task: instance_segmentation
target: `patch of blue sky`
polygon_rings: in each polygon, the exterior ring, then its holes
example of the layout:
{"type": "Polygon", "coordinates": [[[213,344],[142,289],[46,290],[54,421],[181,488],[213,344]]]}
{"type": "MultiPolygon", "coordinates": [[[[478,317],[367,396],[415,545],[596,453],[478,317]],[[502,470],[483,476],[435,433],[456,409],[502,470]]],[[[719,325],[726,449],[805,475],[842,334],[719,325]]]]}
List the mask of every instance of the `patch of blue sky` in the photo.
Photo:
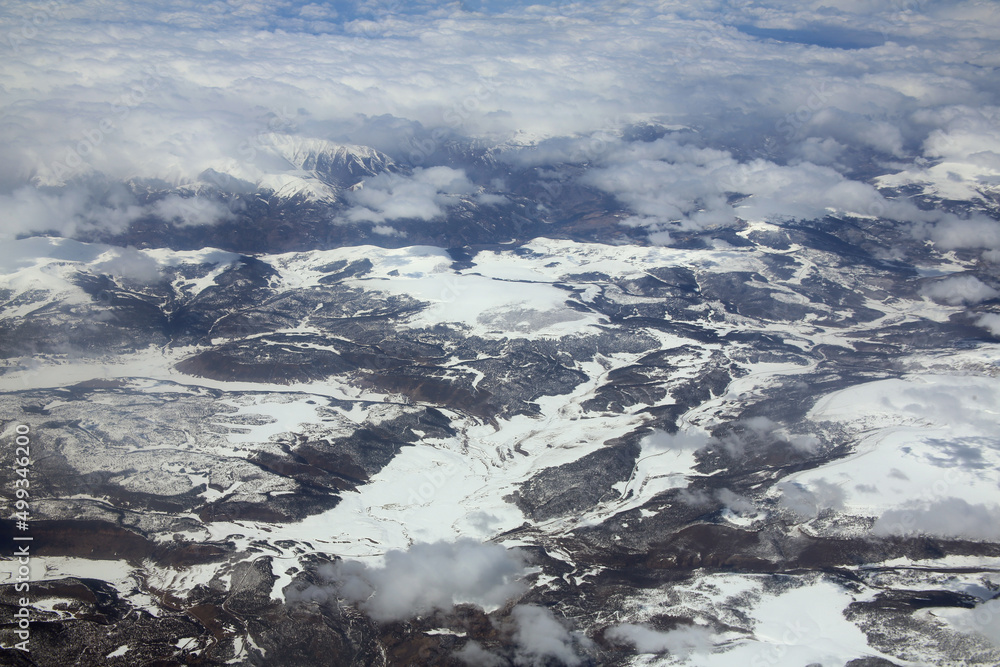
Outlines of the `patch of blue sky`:
{"type": "Polygon", "coordinates": [[[736,25],[736,29],[745,34],[760,39],[817,46],[825,48],[852,50],[868,48],[880,46],[886,43],[886,34],[874,31],[856,30],[833,26],[822,26],[793,29],[765,28],[749,25],[736,25]]]}

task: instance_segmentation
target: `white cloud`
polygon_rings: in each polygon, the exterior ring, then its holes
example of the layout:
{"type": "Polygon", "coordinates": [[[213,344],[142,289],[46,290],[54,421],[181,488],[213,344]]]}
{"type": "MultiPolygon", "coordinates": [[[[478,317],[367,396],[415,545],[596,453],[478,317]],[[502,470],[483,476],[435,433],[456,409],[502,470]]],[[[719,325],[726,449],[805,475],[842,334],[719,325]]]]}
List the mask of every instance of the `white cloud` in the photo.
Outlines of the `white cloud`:
{"type": "Polygon", "coordinates": [[[668,653],[673,656],[682,657],[695,652],[708,652],[712,649],[714,633],[708,628],[694,625],[680,627],[667,631],[659,631],[643,625],[623,624],[610,629],[604,634],[608,639],[616,643],[633,645],[638,653],[668,653]]]}
{"type": "Polygon", "coordinates": [[[808,117],[796,134],[800,134],[812,139],[823,138],[836,141],[843,145],[858,147],[867,147],[892,156],[900,157],[904,155],[904,138],[900,129],[894,125],[883,120],[873,120],[858,112],[849,112],[835,106],[826,106],[818,109],[808,117]]]}
{"type": "MultiPolygon", "coordinates": [[[[627,221],[665,242],[673,229],[727,225],[735,218],[818,218],[830,210],[941,225],[927,230],[945,244],[971,243],[969,223],[883,199],[871,186],[845,176],[854,161],[870,166],[872,151],[901,161],[899,183],[926,177],[972,189],[1000,183],[996,93],[979,69],[996,66],[998,13],[971,1],[927,6],[903,13],[884,3],[728,3],[630,2],[558,3],[558,7],[510,5],[491,13],[464,11],[461,5],[366,3],[337,7],[311,2],[201,4],[178,0],[122,7],[109,16],[100,0],[85,0],[48,11],[39,27],[32,24],[38,8],[22,3],[6,9],[15,28],[0,81],[6,116],[0,130],[0,195],[30,183],[56,185],[98,172],[112,179],[157,178],[173,184],[193,183],[207,169],[227,166],[247,173],[290,165],[264,165],[254,151],[260,137],[276,130],[307,138],[359,138],[423,159],[441,147],[441,136],[461,135],[529,142],[539,138],[577,136],[563,146],[547,146],[533,157],[580,159],[596,167],[583,181],[613,194],[636,214],[627,221]],[[753,38],[734,24],[850,37],[860,24],[889,39],[879,47],[848,50],[753,38]],[[620,128],[639,119],[691,128],[685,139],[623,145],[612,138],[620,128]],[[414,128],[447,130],[437,139],[415,139],[414,128]],[[734,208],[725,199],[732,190],[753,195],[734,208]],[[934,164],[911,161],[920,152],[934,164]]],[[[416,173],[369,184],[348,216],[378,224],[405,217],[432,220],[459,194],[478,195],[480,203],[503,203],[497,194],[451,193],[416,173]]],[[[1000,247],[992,236],[979,247],[1000,247]]]]}
{"type": "Polygon", "coordinates": [[[506,660],[486,650],[477,641],[470,641],[452,655],[458,659],[472,667],[501,667],[508,664],[506,660]]]}
{"type": "Polygon", "coordinates": [[[927,284],[921,289],[922,294],[934,300],[951,305],[974,304],[997,297],[1000,292],[984,283],[976,277],[963,275],[950,277],[927,284]]]}
{"type": "Polygon", "coordinates": [[[821,139],[816,137],[808,137],[793,148],[793,160],[812,163],[818,165],[835,165],[847,146],[834,139],[829,137],[821,139]]]}
{"type": "Polygon", "coordinates": [[[796,482],[782,482],[775,487],[780,492],[779,505],[806,519],[816,518],[824,509],[842,509],[846,495],[840,487],[823,479],[814,479],[806,486],[796,482]]]}
{"type": "Polygon", "coordinates": [[[596,157],[599,167],[586,172],[581,179],[585,183],[612,193],[638,215],[630,219],[631,224],[662,232],[674,229],[697,229],[730,224],[737,218],[749,220],[816,219],[833,214],[885,217],[913,222],[938,220],[943,214],[921,211],[908,202],[885,199],[873,186],[846,178],[832,168],[807,162],[786,166],[760,159],[740,163],[729,152],[694,147],[669,137],[645,144],[616,145],[596,157]],[[751,196],[736,203],[729,203],[728,196],[733,192],[751,196]]]}
{"type": "Polygon", "coordinates": [[[971,609],[956,608],[943,610],[942,616],[946,619],[953,628],[961,632],[979,635],[989,641],[995,646],[1000,647],[1000,599],[993,599],[982,603],[971,609]]]}
{"type": "MultiPolygon", "coordinates": [[[[288,110],[304,128],[334,132],[350,127],[360,113],[372,117],[388,114],[476,135],[523,131],[522,137],[557,136],[597,130],[627,115],[700,126],[702,137],[751,135],[726,110],[739,109],[746,123],[796,144],[810,138],[867,146],[895,154],[928,140],[934,130],[953,131],[914,116],[915,112],[939,107],[942,102],[926,93],[948,85],[948,105],[975,109],[991,98],[988,83],[971,68],[940,68],[953,62],[990,63],[996,49],[987,39],[998,22],[995,13],[972,12],[972,5],[930,25],[919,11],[902,18],[883,5],[835,9],[776,3],[717,6],[651,2],[560,3],[559,11],[510,7],[492,15],[462,11],[460,4],[399,10],[402,4],[368,4],[342,16],[320,3],[164,3],[129,5],[109,16],[98,0],[86,0],[60,10],[11,51],[1,80],[11,119],[2,134],[13,158],[10,177],[53,164],[100,136],[79,158],[106,174],[195,176],[218,153],[230,152],[262,129],[265,111],[288,110]],[[847,51],[754,39],[730,26],[741,23],[793,26],[876,25],[880,22],[927,44],[922,50],[891,43],[877,48],[847,51]]],[[[31,7],[8,7],[14,22],[32,19],[31,7]]]]}
{"type": "Polygon", "coordinates": [[[729,510],[740,516],[755,514],[757,508],[751,499],[736,493],[729,489],[723,488],[716,491],[716,496],[721,503],[729,510]]]}
{"type": "Polygon", "coordinates": [[[518,605],[512,611],[511,615],[515,624],[513,639],[517,646],[515,665],[541,667],[555,660],[570,667],[582,664],[583,660],[580,654],[592,646],[592,642],[584,636],[570,631],[550,610],[534,605],[518,605]]]}
{"type": "Polygon", "coordinates": [[[380,622],[405,619],[439,610],[450,610],[455,604],[468,603],[488,608],[500,606],[525,590],[519,579],[526,571],[523,561],[516,553],[494,544],[483,544],[470,539],[461,539],[455,542],[416,543],[406,551],[390,551],[385,555],[383,567],[374,567],[355,561],[339,561],[319,572],[330,582],[329,586],[308,588],[304,591],[288,593],[289,600],[325,600],[335,596],[357,604],[374,619],[380,622]]]}
{"type": "Polygon", "coordinates": [[[967,219],[960,219],[954,216],[946,216],[944,220],[935,225],[923,228],[918,228],[918,232],[932,240],[940,247],[945,250],[965,248],[987,248],[1000,249],[1000,223],[982,216],[978,216],[967,219]]]}
{"type": "Polygon", "coordinates": [[[157,261],[145,253],[133,247],[126,248],[112,248],[102,255],[97,262],[91,264],[91,270],[141,283],[150,283],[158,281],[162,276],[161,267],[157,261]]]}
{"type": "Polygon", "coordinates": [[[384,173],[365,180],[362,188],[347,193],[347,198],[352,207],[344,215],[344,219],[351,222],[369,222],[380,224],[390,220],[407,219],[430,220],[443,216],[446,208],[459,204],[460,198],[475,193],[478,189],[466,176],[465,171],[442,166],[427,168],[416,168],[411,175],[384,173]]]}
{"type": "Polygon", "coordinates": [[[822,441],[816,436],[812,434],[790,434],[787,441],[794,447],[799,450],[812,453],[816,451],[822,444],[822,441]]]}
{"type": "Polygon", "coordinates": [[[298,12],[300,16],[306,19],[319,19],[332,20],[338,18],[338,13],[330,6],[311,3],[298,8],[298,12]]]}
{"type": "Polygon", "coordinates": [[[660,430],[656,430],[643,440],[643,444],[655,450],[697,450],[712,442],[712,438],[707,432],[692,428],[674,433],[660,430]]]}
{"type": "Polygon", "coordinates": [[[709,507],[712,503],[712,498],[708,493],[700,489],[695,489],[685,488],[678,492],[677,497],[678,501],[694,507],[709,507]]]}
{"type": "Polygon", "coordinates": [[[173,194],[146,205],[141,205],[130,191],[119,185],[76,184],[64,188],[42,189],[24,186],[9,194],[0,194],[0,238],[51,232],[68,237],[87,232],[102,232],[117,233],[126,230],[131,223],[143,217],[154,216],[174,225],[210,224],[231,217],[230,210],[218,202],[199,197],[183,197],[173,194]]]}
{"type": "MultiPolygon", "coordinates": [[[[943,105],[917,110],[912,117],[914,121],[932,129],[927,132],[921,146],[923,157],[928,158],[896,174],[879,179],[886,185],[900,185],[910,183],[922,184],[926,190],[947,199],[965,200],[981,197],[982,191],[996,189],[1000,184],[1000,132],[997,128],[1000,121],[1000,108],[994,104],[962,105],[943,105]]],[[[944,85],[956,85],[956,81],[940,81],[944,85]]]]}
{"type": "Polygon", "coordinates": [[[959,498],[947,498],[929,503],[916,503],[906,508],[892,509],[885,512],[878,518],[872,529],[873,534],[880,536],[907,536],[915,534],[924,534],[938,537],[988,541],[1000,540],[1000,507],[981,504],[972,504],[959,498]]]}
{"type": "Polygon", "coordinates": [[[994,313],[983,313],[977,320],[977,325],[984,328],[989,331],[992,335],[1000,337],[1000,314],[994,313]]]}
{"type": "Polygon", "coordinates": [[[148,206],[148,213],[178,226],[188,226],[213,224],[232,217],[232,213],[223,203],[202,197],[184,197],[174,194],[170,194],[148,206]]]}
{"type": "Polygon", "coordinates": [[[778,433],[781,426],[767,417],[759,416],[740,420],[733,423],[737,428],[723,435],[718,441],[720,446],[731,456],[741,456],[747,448],[762,440],[770,443],[782,439],[778,433]]]}
{"type": "Polygon", "coordinates": [[[79,186],[53,192],[45,192],[29,187],[22,187],[10,194],[0,196],[0,234],[12,236],[41,232],[55,232],[64,236],[71,236],[80,232],[96,230],[119,231],[143,214],[143,210],[123,188],[112,192],[100,201],[88,190],[79,186]]]}

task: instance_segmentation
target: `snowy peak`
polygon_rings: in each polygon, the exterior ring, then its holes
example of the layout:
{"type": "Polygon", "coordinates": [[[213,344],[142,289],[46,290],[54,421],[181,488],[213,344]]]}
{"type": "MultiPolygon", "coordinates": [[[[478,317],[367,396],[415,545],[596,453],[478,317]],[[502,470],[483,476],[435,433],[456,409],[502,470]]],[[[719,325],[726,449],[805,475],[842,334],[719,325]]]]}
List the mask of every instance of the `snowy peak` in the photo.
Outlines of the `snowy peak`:
{"type": "Polygon", "coordinates": [[[268,175],[257,183],[260,188],[273,190],[274,194],[283,199],[303,198],[307,201],[335,201],[341,192],[355,186],[364,179],[381,173],[398,171],[398,167],[390,157],[370,147],[357,145],[343,145],[320,139],[303,138],[286,135],[274,135],[271,150],[292,168],[287,172],[268,175]],[[280,187],[275,187],[275,183],[280,183],[280,187]]]}
{"type": "Polygon", "coordinates": [[[255,147],[244,160],[229,159],[223,160],[201,174],[198,180],[212,187],[231,192],[243,192],[262,191],[284,200],[300,199],[313,202],[335,202],[343,191],[356,186],[361,180],[385,172],[394,172],[400,170],[390,157],[368,146],[340,144],[321,139],[272,134],[255,147]]]}
{"type": "Polygon", "coordinates": [[[357,145],[343,145],[320,139],[306,139],[284,135],[275,137],[274,147],[295,169],[312,172],[325,182],[343,187],[349,187],[363,178],[372,176],[387,171],[396,171],[397,167],[390,157],[370,147],[357,145]]]}

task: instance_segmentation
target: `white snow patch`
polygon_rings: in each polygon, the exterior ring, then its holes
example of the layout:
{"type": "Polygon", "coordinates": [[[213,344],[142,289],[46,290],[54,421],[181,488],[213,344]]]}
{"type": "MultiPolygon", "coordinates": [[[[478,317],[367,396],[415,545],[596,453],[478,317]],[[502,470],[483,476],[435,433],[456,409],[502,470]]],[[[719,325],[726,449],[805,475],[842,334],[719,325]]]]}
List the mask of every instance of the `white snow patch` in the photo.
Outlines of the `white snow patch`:
{"type": "Polygon", "coordinates": [[[1000,462],[1000,379],[980,376],[916,374],[902,378],[870,382],[837,392],[820,399],[808,415],[811,421],[841,423],[858,434],[853,455],[789,477],[785,480],[809,489],[822,482],[837,485],[845,493],[844,512],[860,516],[888,516],[903,531],[922,531],[921,513],[945,503],[984,507],[984,512],[1000,506],[1000,493],[995,474],[1000,462]],[[899,511],[912,513],[911,521],[901,522],[899,511]]]}

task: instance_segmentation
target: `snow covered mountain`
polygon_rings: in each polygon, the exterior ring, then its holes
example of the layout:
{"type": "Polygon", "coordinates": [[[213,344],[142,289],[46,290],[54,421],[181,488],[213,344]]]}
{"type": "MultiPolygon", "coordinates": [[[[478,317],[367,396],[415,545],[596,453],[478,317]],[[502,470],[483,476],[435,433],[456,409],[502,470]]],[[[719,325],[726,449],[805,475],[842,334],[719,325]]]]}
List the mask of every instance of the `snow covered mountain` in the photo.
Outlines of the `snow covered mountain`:
{"type": "MultiPolygon", "coordinates": [[[[343,201],[345,193],[362,186],[363,180],[383,173],[395,173],[401,170],[390,157],[370,147],[339,143],[276,132],[269,132],[258,135],[238,146],[233,155],[211,161],[211,165],[195,178],[174,177],[175,185],[170,191],[187,198],[198,197],[214,199],[220,196],[251,196],[255,198],[272,199],[283,204],[334,205],[343,201]]],[[[154,181],[147,185],[138,185],[140,190],[156,195],[161,188],[154,181]]]]}
{"type": "MultiPolygon", "coordinates": [[[[383,235],[381,245],[363,244],[365,225],[339,223],[356,241],[320,249],[246,253],[246,236],[214,249],[218,224],[178,228],[137,248],[43,236],[20,239],[3,248],[0,321],[6,439],[21,425],[32,433],[34,664],[65,664],[85,652],[91,664],[136,664],[169,655],[174,664],[798,664],[849,665],[992,664],[1000,658],[992,640],[1000,544],[994,516],[1000,495],[993,472],[1000,463],[996,270],[973,252],[944,250],[913,236],[905,224],[883,218],[770,221],[675,231],[672,246],[630,241],[614,204],[590,188],[566,185],[542,212],[549,220],[515,225],[528,185],[512,187],[499,207],[450,171],[406,174],[378,152],[306,141],[274,148],[292,165],[327,184],[393,177],[375,188],[434,184],[412,192],[439,206],[441,216],[407,221],[410,238],[424,233],[438,245],[416,245],[383,235]],[[472,226],[493,242],[455,247],[472,226]]],[[[370,199],[345,203],[381,211],[370,199]]],[[[292,220],[295,202],[276,208],[292,220]]]]}
{"type": "Polygon", "coordinates": [[[660,0],[117,2],[0,4],[0,468],[0,665],[23,667],[339,666],[546,667],[950,667],[1000,664],[1000,20],[998,2],[664,2],[660,0]]]}
{"type": "Polygon", "coordinates": [[[343,145],[320,139],[310,139],[277,133],[271,133],[249,145],[241,146],[240,157],[224,160],[201,175],[199,181],[224,191],[232,190],[233,182],[245,184],[255,191],[281,199],[308,202],[334,203],[347,191],[360,185],[364,179],[385,172],[393,172],[398,170],[391,158],[369,147],[353,145],[343,145]]]}

